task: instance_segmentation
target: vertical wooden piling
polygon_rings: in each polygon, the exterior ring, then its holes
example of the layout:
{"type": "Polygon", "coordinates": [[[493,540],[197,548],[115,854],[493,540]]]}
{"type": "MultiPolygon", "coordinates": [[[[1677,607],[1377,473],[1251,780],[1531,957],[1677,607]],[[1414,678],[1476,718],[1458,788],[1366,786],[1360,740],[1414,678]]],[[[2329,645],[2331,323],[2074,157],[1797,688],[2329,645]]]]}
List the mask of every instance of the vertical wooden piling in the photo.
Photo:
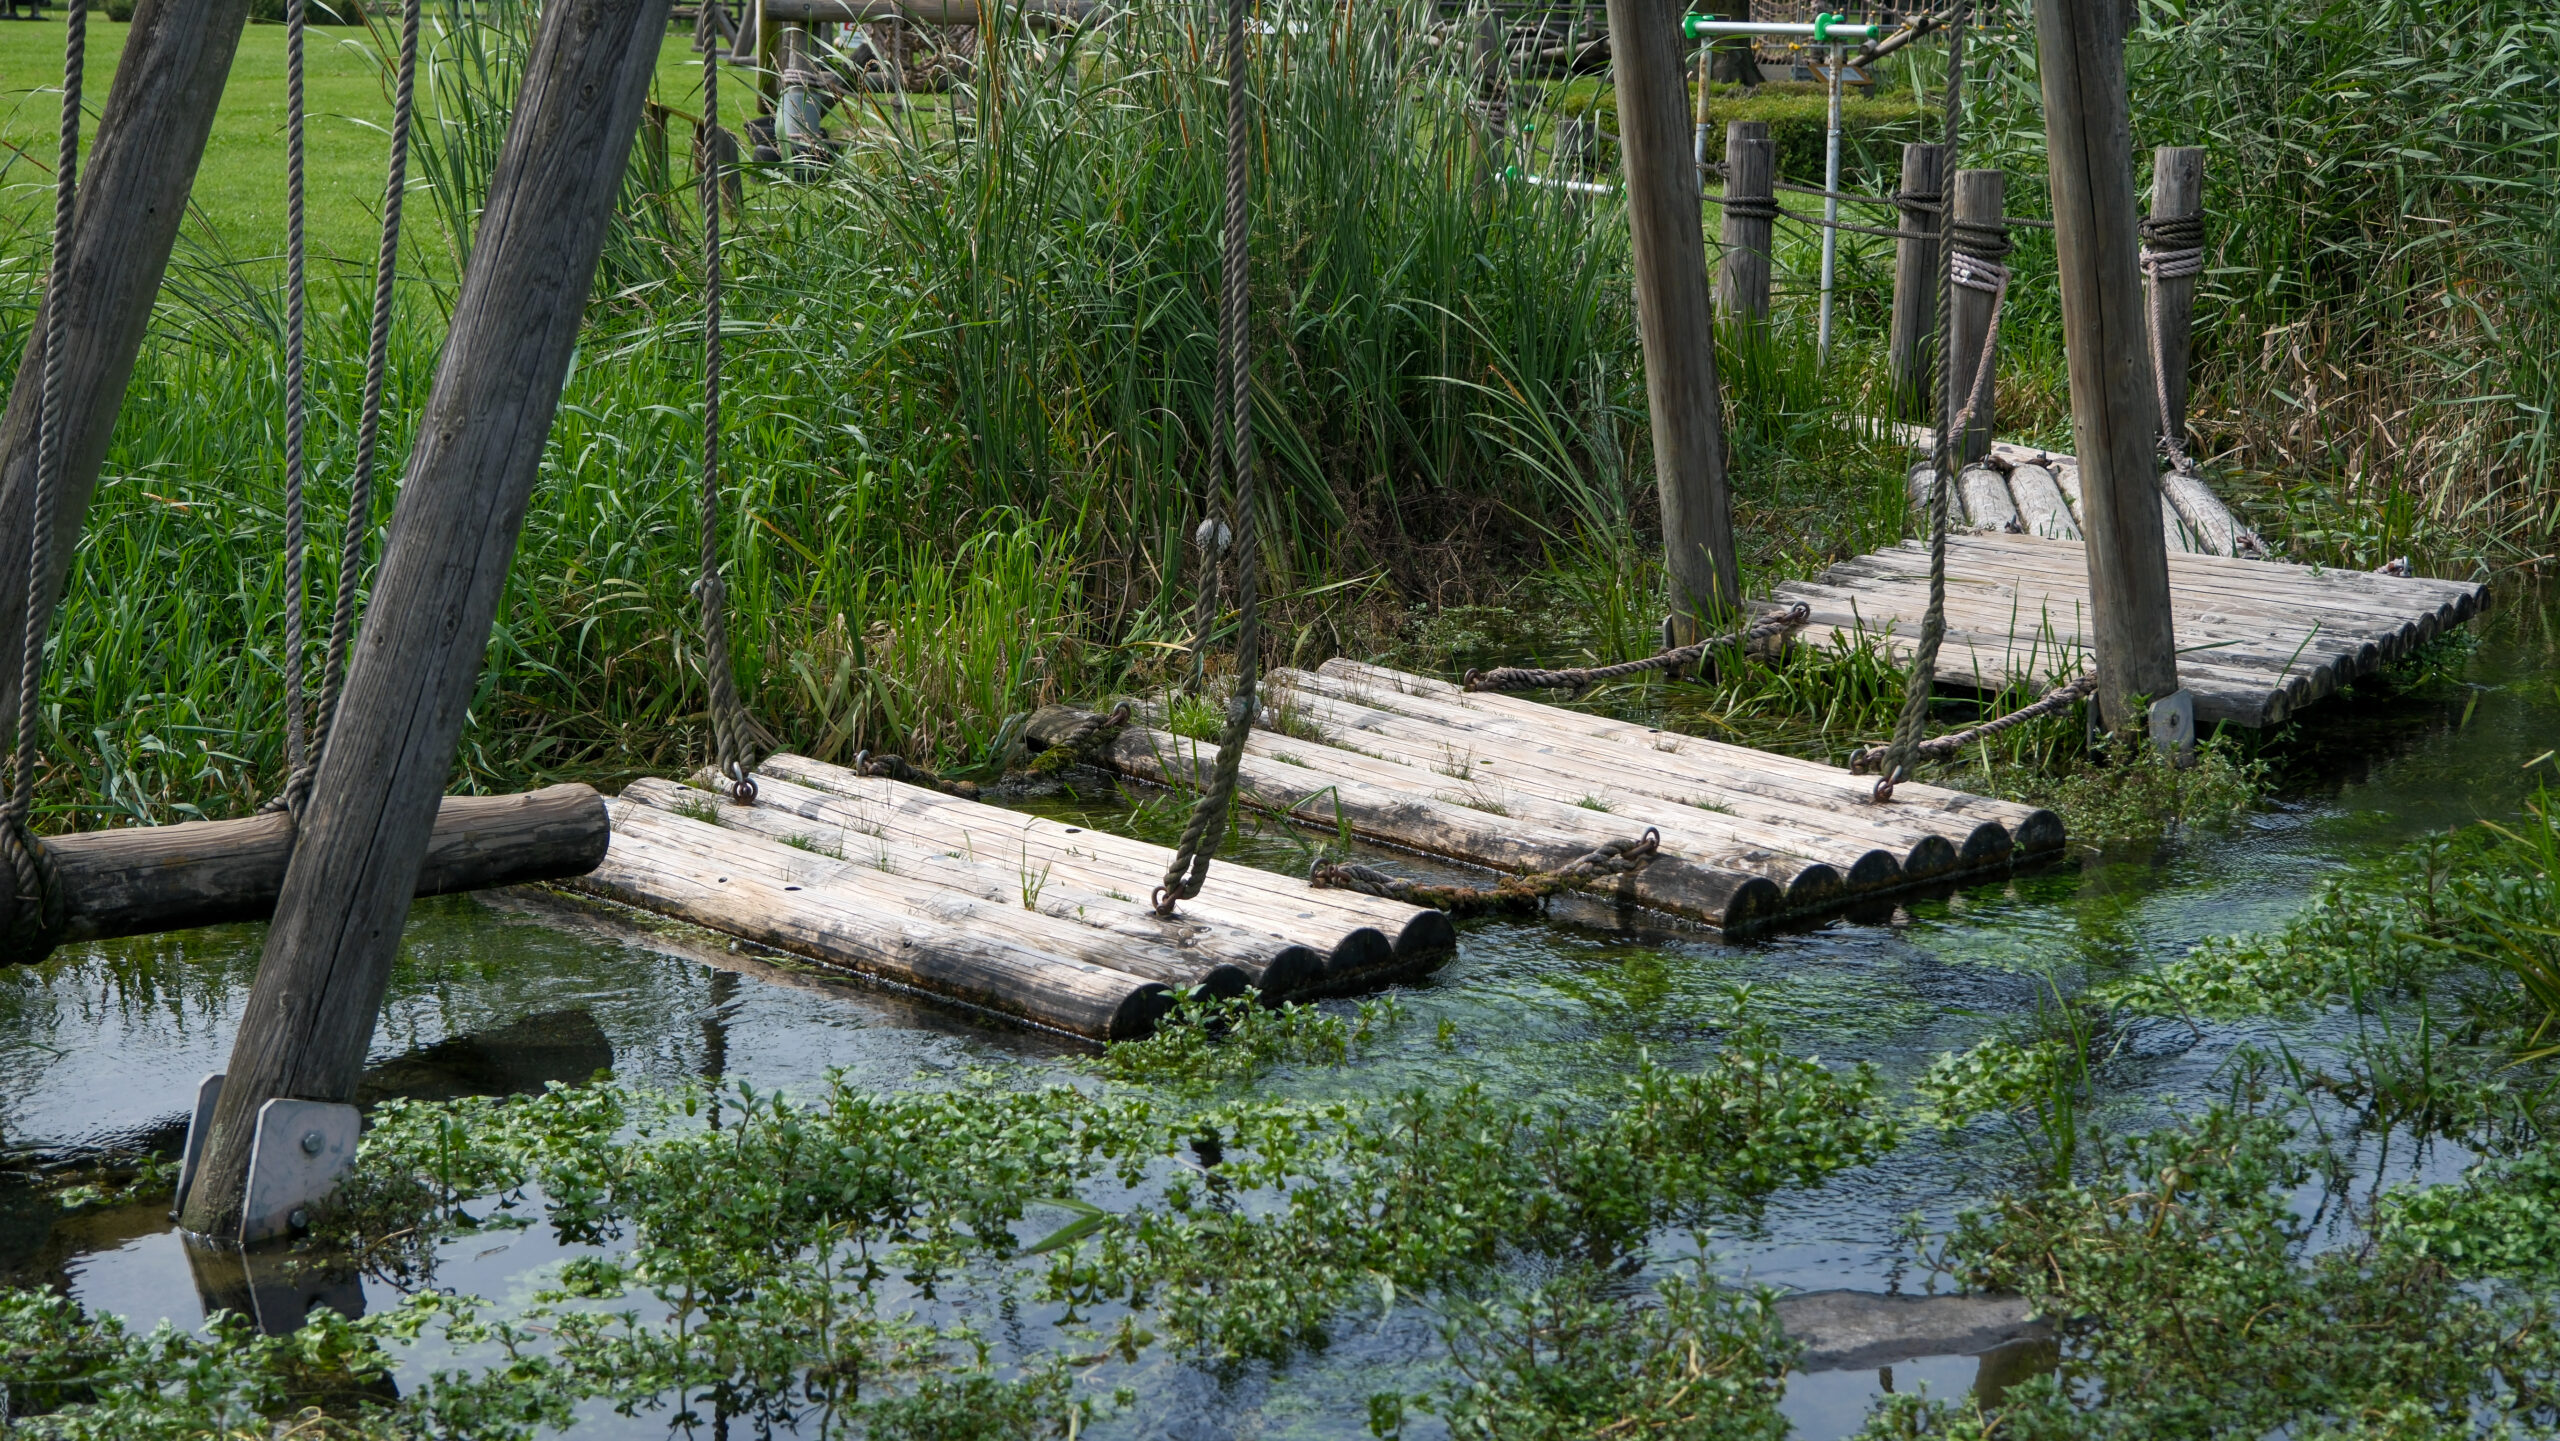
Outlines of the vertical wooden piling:
{"type": "Polygon", "coordinates": [[[1607,0],[1619,125],[1659,500],[1668,562],[1675,589],[1672,630],[1684,640],[1694,636],[1699,620],[1731,612],[1740,603],[1724,465],[1721,404],[1706,272],[1698,174],[1692,161],[1676,0],[1607,0]]]}
{"type": "MultiPolygon", "coordinates": [[[[1995,261],[2006,246],[2002,217],[2005,200],[2005,176],[2000,170],[1958,170],[1947,194],[1959,227],[1954,247],[1961,253],[1970,248],[1995,261]]],[[[1949,370],[1953,397],[1948,418],[1961,409],[1991,335],[1994,294],[1964,285],[1955,285],[1950,300],[1949,370]]],[[[1990,393],[1985,393],[1958,442],[1957,460],[1968,463],[1986,456],[1994,436],[1995,408],[1990,393]]],[[[1990,360],[1996,371],[1997,354],[1990,360]]]]}
{"type": "MultiPolygon", "coordinates": [[[[80,181],[68,277],[61,303],[68,326],[62,375],[61,464],[44,605],[58,601],[246,19],[248,0],[145,0],[135,13],[80,181]]],[[[29,554],[47,326],[33,323],[0,427],[0,554],[15,559],[29,554]]],[[[0,590],[0,634],[15,638],[22,624],[26,589],[15,574],[0,590]]],[[[0,686],[0,726],[15,719],[16,688],[0,686]]]]}
{"type": "Polygon", "coordinates": [[[545,8],[453,312],[449,336],[390,528],[386,550],[231,1057],[204,1162],[184,1207],[186,1228],[219,1238],[237,1234],[254,1117],[268,1099],[352,1100],[520,529],[578,334],[596,263],[667,23],[668,0],[552,0],[545,8]]]}
{"type": "Polygon", "coordinates": [[[1725,153],[1725,183],[1721,233],[1723,251],[1716,290],[1724,316],[1763,322],[1769,314],[1775,169],[1774,149],[1765,121],[1732,121],[1727,126],[1725,153]]]}
{"type": "MultiPolygon", "coordinates": [[[[2184,443],[2187,408],[2194,300],[2199,276],[2187,275],[2157,279],[2150,307],[2158,322],[2157,352],[2168,409],[2162,425],[2167,434],[2184,443]]],[[[2151,219],[2157,222],[2201,216],[2205,153],[2201,147],[2163,147],[2155,149],[2151,219]]]]}
{"type": "Polygon", "coordinates": [[[1907,420],[1927,419],[1935,335],[1938,249],[1943,184],[1942,145],[1910,142],[1903,149],[1898,212],[1900,230],[1932,238],[1897,240],[1889,348],[1889,360],[1897,416],[1907,420]]]}
{"type": "Polygon", "coordinates": [[[2091,595],[2099,702],[2111,728],[2142,722],[2141,698],[2165,699],[2179,688],[2154,442],[2157,422],[2144,326],[2121,8],[2075,0],[2035,0],[2057,253],[2091,595]]]}

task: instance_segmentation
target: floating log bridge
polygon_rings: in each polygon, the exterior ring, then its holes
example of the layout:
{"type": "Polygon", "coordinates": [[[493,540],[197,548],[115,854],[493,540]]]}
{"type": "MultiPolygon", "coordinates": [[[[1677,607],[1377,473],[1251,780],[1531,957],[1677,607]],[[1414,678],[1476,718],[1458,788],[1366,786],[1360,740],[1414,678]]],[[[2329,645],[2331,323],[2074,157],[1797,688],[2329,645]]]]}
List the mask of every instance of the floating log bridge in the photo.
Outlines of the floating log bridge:
{"type": "MultiPolygon", "coordinates": [[[[1916,885],[1984,876],[2062,849],[2064,830],[2051,811],[1924,786],[1904,785],[1890,806],[1872,803],[1873,780],[1834,767],[1489,693],[1471,693],[1432,679],[1337,658],[1318,671],[1282,670],[1267,677],[1266,728],[1253,732],[1240,771],[1237,798],[1262,811],[1457,861],[1513,873],[1557,869],[1604,843],[1658,830],[1660,852],[1642,869],[1594,883],[1591,892],[1738,931],[1826,912],[1916,885]]],[[[1208,775],[1213,748],[1157,730],[1133,725],[1116,736],[1103,758],[1125,774],[1189,789],[1208,775]]]]}
{"type": "Polygon", "coordinates": [[[1435,969],[1454,951],[1454,932],[1445,914],[1220,861],[1202,894],[1172,920],[1157,919],[1145,904],[1171,853],[1154,845],[785,754],[760,768],[755,803],[742,806],[713,791],[654,780],[637,780],[609,805],[612,841],[601,866],[571,882],[577,888],[1040,1028],[1105,1041],[1144,1035],[1183,990],[1231,997],[1253,986],[1272,1003],[1361,988],[1435,969]]]}
{"type": "MultiPolygon", "coordinates": [[[[2179,684],[2194,695],[2196,721],[2259,728],[2280,724],[2301,707],[2391,663],[2484,609],[2490,596],[2484,585],[2330,569],[2174,551],[2167,556],[2179,684]]],[[[2053,537],[1988,533],[1948,537],[1947,634],[1937,667],[1940,680],[1990,691],[2040,687],[2087,668],[2091,609],[2087,564],[2080,542],[2053,537]]],[[[1778,602],[1806,604],[1813,622],[1798,638],[1809,643],[1880,641],[1904,657],[1920,632],[1928,601],[1928,550],[1915,541],[1835,565],[1813,581],[1781,583],[1771,592],[1778,602]]]]}

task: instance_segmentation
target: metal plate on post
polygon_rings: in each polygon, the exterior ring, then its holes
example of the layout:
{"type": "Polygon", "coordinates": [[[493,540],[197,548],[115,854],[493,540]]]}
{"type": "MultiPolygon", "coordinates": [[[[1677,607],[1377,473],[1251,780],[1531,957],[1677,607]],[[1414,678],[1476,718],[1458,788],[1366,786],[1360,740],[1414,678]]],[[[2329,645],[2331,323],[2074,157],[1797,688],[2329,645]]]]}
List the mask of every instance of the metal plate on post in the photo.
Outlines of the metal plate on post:
{"type": "Polygon", "coordinates": [[[353,1162],[361,1128],[360,1114],[353,1105],[278,1097],[265,1102],[258,1114],[244,1193],[241,1243],[246,1245],[286,1235],[307,1224],[309,1211],[328,1196],[341,1173],[353,1162]]]}
{"type": "Polygon", "coordinates": [[[201,1080],[184,1141],[180,1172],[171,1211],[173,1217],[182,1212],[205,1149],[225,1073],[213,1073],[201,1080]]]}
{"type": "Polygon", "coordinates": [[[2148,713],[2149,736],[2156,749],[2182,763],[2192,754],[2196,738],[2194,694],[2183,688],[2166,697],[2151,703],[2148,713]]]}

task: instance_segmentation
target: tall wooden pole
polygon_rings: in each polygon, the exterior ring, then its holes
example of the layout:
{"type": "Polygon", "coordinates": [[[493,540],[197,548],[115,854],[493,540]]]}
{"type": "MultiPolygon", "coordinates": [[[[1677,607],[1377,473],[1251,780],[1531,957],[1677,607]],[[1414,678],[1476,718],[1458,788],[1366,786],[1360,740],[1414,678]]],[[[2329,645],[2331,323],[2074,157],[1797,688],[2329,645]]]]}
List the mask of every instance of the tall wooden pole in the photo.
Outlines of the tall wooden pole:
{"type": "Polygon", "coordinates": [[[204,1162],[184,1206],[187,1229],[219,1238],[237,1233],[250,1137],[259,1107],[276,1096],[342,1102],[352,1098],[389,975],[585,308],[590,284],[667,22],[668,0],[550,0],[541,23],[467,266],[440,366],[390,528],[384,558],[227,1071],[204,1162]]]}
{"type": "Polygon", "coordinates": [[[1897,416],[1907,420],[1927,416],[1936,322],[1937,257],[1943,182],[1942,145],[1909,142],[1903,149],[1900,186],[1899,229],[1910,235],[1927,237],[1898,239],[1888,352],[1897,416]]]}
{"type": "Polygon", "coordinates": [[[2144,719],[2140,699],[2164,700],[2179,688],[2153,437],[2158,429],[2144,321],[2128,100],[2123,57],[2123,7],[2114,0],[2034,0],[2076,448],[2083,485],[2082,523],[2091,588],[2099,701],[2107,724],[2119,728],[2144,719]]]}
{"type": "MultiPolygon", "coordinates": [[[[2167,405],[2162,427],[2171,438],[2184,444],[2188,396],[2194,299],[2199,276],[2190,274],[2156,279],[2152,307],[2158,321],[2157,350],[2167,405]]],[[[2155,222],[2190,219],[2201,215],[2206,151],[2198,147],[2158,147],[2155,152],[2150,218],[2155,222]]]]}
{"type": "MultiPolygon", "coordinates": [[[[1970,248],[1982,259],[1997,262],[2006,250],[2004,172],[1994,169],[1958,170],[1947,194],[1959,225],[1954,246],[1960,256],[1970,248]]],[[[1962,284],[1953,287],[1949,315],[1949,372],[1954,378],[1949,421],[1972,387],[1986,346],[1996,346],[1991,328],[1994,294],[1962,284]]],[[[1996,383],[1985,391],[1963,433],[1957,437],[1955,456],[1960,468],[1987,455],[1994,435],[1996,383]]],[[[1997,354],[1990,361],[1997,371],[1997,354]]]]}
{"type": "Polygon", "coordinates": [[[1678,0],[1607,0],[1618,116],[1658,490],[1668,563],[1674,586],[1672,633],[1683,644],[1696,637],[1698,625],[1739,608],[1739,593],[1724,465],[1721,406],[1705,260],[1700,191],[1691,149],[1678,0]]]}
{"type": "MultiPolygon", "coordinates": [[[[64,400],[62,466],[44,604],[57,604],[243,28],[249,0],[145,0],[137,7],[80,184],[68,281],[60,300],[68,324],[61,394],[64,400]]],[[[33,324],[0,429],[0,556],[29,555],[46,326],[33,324]]],[[[26,591],[16,581],[0,586],[0,635],[16,637],[22,623],[26,591]]],[[[0,728],[15,718],[15,688],[0,685],[0,728]]]]}

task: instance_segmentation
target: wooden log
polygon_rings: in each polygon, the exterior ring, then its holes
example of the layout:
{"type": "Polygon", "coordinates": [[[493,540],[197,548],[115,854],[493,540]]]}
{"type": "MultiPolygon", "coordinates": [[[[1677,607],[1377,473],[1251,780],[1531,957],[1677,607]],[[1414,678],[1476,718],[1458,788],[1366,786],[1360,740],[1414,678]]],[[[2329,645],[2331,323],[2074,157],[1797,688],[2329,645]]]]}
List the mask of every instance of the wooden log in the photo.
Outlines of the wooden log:
{"type": "Polygon", "coordinates": [[[1234,995],[1251,985],[1272,1003],[1316,991],[1324,974],[1325,952],[1296,939],[1188,917],[1166,919],[1131,901],[1113,897],[1044,861],[987,854],[977,858],[865,828],[850,803],[773,777],[761,782],[755,805],[737,806],[712,790],[644,777],[624,788],[622,799],[763,836],[783,844],[999,905],[1035,905],[1041,915],[1093,933],[1043,948],[1183,987],[1205,984],[1214,995],[1234,995]],[[1130,948],[1138,961],[1128,965],[1097,946],[1105,942],[1130,948]],[[1160,954],[1178,964],[1158,965],[1160,954]]]}
{"type": "MultiPolygon", "coordinates": [[[[1467,692],[1447,682],[1342,658],[1327,661],[1316,674],[1365,686],[1372,705],[1398,704],[1404,699],[1456,703],[1528,722],[1570,740],[1579,738],[1633,753],[1626,759],[1734,787],[1756,780],[1795,788],[1795,794],[1826,792],[1853,804],[1872,803],[1873,780],[1821,762],[1670,732],[1584,711],[1568,710],[1497,692],[1467,692]]],[[[1934,812],[1960,823],[1940,832],[1953,839],[1969,835],[1974,825],[1987,819],[2008,826],[2016,849],[2025,854],[2059,848],[2065,839],[2058,820],[2049,810],[1931,786],[1897,787],[1894,807],[1916,819],[1934,812]]]]}
{"type": "Polygon", "coordinates": [[[718,862],[732,874],[753,873],[789,891],[823,889],[860,897],[882,912],[901,914],[1015,941],[1038,951],[1156,981],[1178,992],[1197,989],[1220,998],[1242,995],[1250,982],[1241,967],[1183,952],[1176,938],[1163,930],[1087,923],[1050,891],[1038,867],[996,884],[973,875],[955,875],[949,858],[905,846],[845,849],[839,834],[836,853],[811,848],[808,822],[759,805],[740,805],[723,796],[665,780],[646,778],[633,782],[616,801],[616,815],[626,817],[634,805],[773,843],[733,847],[718,862]]]}
{"type": "MultiPolygon", "coordinates": [[[[794,755],[768,757],[757,776],[791,782],[849,803],[851,810],[800,812],[975,855],[991,846],[998,861],[1019,856],[1073,878],[1127,904],[1144,904],[1149,889],[1160,880],[1169,853],[1164,848],[1059,821],[970,802],[794,755]]],[[[1326,960],[1326,984],[1347,983],[1384,970],[1426,970],[1446,957],[1456,940],[1448,917],[1439,912],[1354,892],[1311,889],[1302,881],[1230,862],[1215,862],[1201,895],[1183,904],[1184,915],[1274,935],[1337,938],[1326,960]]]]}
{"type": "Polygon", "coordinates": [[[2142,723],[2147,701],[2166,698],[2179,687],[2179,671],[2156,478],[2156,400],[2151,393],[2139,266],[2122,30],[2117,8],[2064,0],[2034,0],[2077,461],[2080,468],[2099,703],[2110,728],[2142,723]]]}
{"type": "Polygon", "coordinates": [[[1698,173],[1690,158],[1686,92],[1675,35],[1682,8],[1678,0],[1608,0],[1619,128],[1657,487],[1667,564],[1673,583],[1672,631],[1684,644],[1739,607],[1740,593],[1726,481],[1721,395],[1706,274],[1698,173]]]}
{"type": "Polygon", "coordinates": [[[1353,701],[1354,689],[1323,673],[1283,670],[1269,677],[1277,699],[1311,694],[1327,698],[1305,717],[1321,719],[1349,750],[1366,746],[1371,734],[1398,729],[1407,736],[1440,737],[1454,751],[1491,753],[1518,781],[1524,775],[1545,794],[1577,801],[1588,795],[1610,802],[1614,812],[1649,821],[1649,813],[1616,806],[1622,796],[1649,797],[1769,825],[1816,829],[1834,838],[1857,837],[1899,854],[1905,874],[1925,876],[1947,869],[1975,870],[2006,862],[2014,846],[2009,830],[1997,820],[1874,805],[1870,793],[1732,765],[1713,755],[1684,755],[1687,737],[1655,735],[1654,754],[1636,762],[1619,755],[1593,755],[1589,746],[1561,727],[1458,701],[1402,693],[1353,701]],[[1397,728],[1398,718],[1417,723],[1397,728]]]}
{"type": "MultiPolygon", "coordinates": [[[[2154,279],[2148,318],[2157,322],[2155,349],[2161,368],[2160,381],[2169,409],[2160,419],[2164,432],[2185,444],[2194,300],[2200,274],[2154,279]]],[[[2201,216],[2205,153],[2201,147],[2162,146],[2155,149],[2150,217],[2157,222],[2201,216]]],[[[2210,538],[2192,516],[2184,516],[2200,535],[2210,538]]],[[[2212,549],[2215,554],[2232,554],[2227,547],[2212,549]]]]}
{"type": "MultiPolygon", "coordinates": [[[[1321,826],[1342,825],[1367,838],[1512,874],[1543,872],[1570,864],[1595,848],[1595,839],[1412,793],[1328,776],[1311,769],[1247,756],[1240,768],[1237,797],[1254,808],[1321,826]]],[[[1585,893],[1679,914],[1729,930],[1746,930],[1793,910],[1828,905],[1841,893],[1838,875],[1827,866],[1807,861],[1785,891],[1763,874],[1729,870],[1677,855],[1660,855],[1642,869],[1593,883],[1585,893]]],[[[1107,755],[1125,773],[1192,790],[1207,780],[1214,757],[1177,737],[1132,726],[1117,737],[1107,755]]],[[[1623,839],[1642,830],[1633,826],[1610,838],[1623,839]]]]}
{"type": "Polygon", "coordinates": [[[2070,505],[2052,471],[2043,465],[2023,464],[2014,467],[2009,473],[2009,490],[2018,511],[2024,534],[2042,538],[2080,540],[2081,535],[2073,519],[2070,505]]]}
{"type": "Polygon", "coordinates": [[[1962,502],[1961,511],[1964,524],[1974,529],[1993,531],[2014,531],[2021,528],[2020,514],[2011,496],[2007,477],[1986,466],[1967,466],[1959,476],[1959,492],[1962,502]]]}
{"type": "MultiPolygon", "coordinates": [[[[79,183],[67,283],[59,300],[67,328],[61,378],[61,450],[50,561],[41,603],[49,612],[60,597],[98,476],[248,14],[248,0],[145,0],[135,12],[79,183]]],[[[37,312],[0,425],[0,548],[11,582],[0,586],[0,635],[19,636],[27,603],[21,566],[29,555],[47,328],[37,312]]],[[[0,687],[0,728],[13,724],[17,699],[13,681],[0,687]]]]}
{"type": "MultiPolygon", "coordinates": [[[[1948,839],[1933,831],[1885,823],[1874,808],[1862,815],[1773,804],[1753,795],[1697,785],[1646,786],[1632,768],[1578,760],[1559,748],[1475,728],[1365,707],[1311,693],[1321,681],[1298,671],[1272,677],[1341,747],[1302,746],[1298,752],[1310,768],[1457,799],[1490,798],[1515,814],[1566,830],[1595,823],[1607,840],[1631,823],[1658,828],[1677,852],[1738,869],[1759,869],[1761,857],[1811,859],[1831,865],[1854,894],[1957,869],[1960,857],[1948,839]],[[1606,812],[1581,805],[1586,799],[1601,801],[1606,812]]],[[[1998,843],[2005,859],[2005,832],[1998,843]]]]}
{"type": "MultiPolygon", "coordinates": [[[[1955,414],[1962,409],[1987,344],[1994,342],[1990,330],[1995,297],[1992,293],[1959,284],[1953,286],[1950,301],[1949,374],[1951,386],[1945,423],[1952,423],[1955,414]]],[[[1974,169],[1957,171],[1948,193],[1958,223],[2004,234],[2005,174],[1999,170],[1974,169]]],[[[1957,438],[1957,460],[1967,465],[1988,455],[1994,432],[1997,356],[1991,359],[1996,373],[1963,432],[1957,438]]]]}
{"type": "Polygon", "coordinates": [[[603,863],[581,881],[582,889],[904,987],[1048,1029],[1102,1042],[1144,1036],[1173,1002],[1163,983],[1043,951],[1008,936],[907,914],[857,890],[833,885],[794,887],[734,862],[759,851],[784,846],[624,801],[615,805],[615,840],[603,863]]]}
{"type": "Polygon", "coordinates": [[[2159,477],[2164,499],[2190,543],[2182,548],[2191,552],[2229,557],[2237,554],[2240,529],[2235,517],[2199,478],[2169,470],[2159,477]]]}
{"type": "Polygon", "coordinates": [[[1774,219],[1759,207],[1774,201],[1775,151],[1766,122],[1737,120],[1728,123],[1725,150],[1725,183],[1720,236],[1722,249],[1716,290],[1719,312],[1729,320],[1764,322],[1770,311],[1774,219]]]}
{"type": "Polygon", "coordinates": [[[275,1096],[345,1102],[354,1095],[467,709],[478,684],[491,625],[582,323],[591,281],[666,27],[667,0],[555,0],[545,5],[454,305],[448,338],[394,513],[385,552],[232,1053],[202,1168],[185,1204],[184,1225],[199,1234],[235,1237],[256,1111],[275,1096]]]}
{"type": "Polygon", "coordinates": [[[1888,352],[1896,416],[1907,421],[1931,418],[1931,381],[1936,335],[1936,307],[1939,267],[1937,235],[1941,225],[1943,146],[1908,142],[1903,146],[1900,183],[1899,230],[1931,239],[1897,239],[1888,352]]]}
{"type": "MultiPolygon", "coordinates": [[[[66,902],[65,942],[97,940],[265,918],[272,913],[295,841],[291,818],[279,813],[237,819],[70,834],[44,839],[66,902]]],[[[414,893],[429,896],[573,876],[588,870],[603,856],[608,836],[603,801],[585,785],[563,784],[520,795],[446,797],[437,813],[414,893]]],[[[0,895],[0,909],[16,904],[14,895],[0,895]]],[[[8,958],[30,964],[41,955],[8,958]]]]}

